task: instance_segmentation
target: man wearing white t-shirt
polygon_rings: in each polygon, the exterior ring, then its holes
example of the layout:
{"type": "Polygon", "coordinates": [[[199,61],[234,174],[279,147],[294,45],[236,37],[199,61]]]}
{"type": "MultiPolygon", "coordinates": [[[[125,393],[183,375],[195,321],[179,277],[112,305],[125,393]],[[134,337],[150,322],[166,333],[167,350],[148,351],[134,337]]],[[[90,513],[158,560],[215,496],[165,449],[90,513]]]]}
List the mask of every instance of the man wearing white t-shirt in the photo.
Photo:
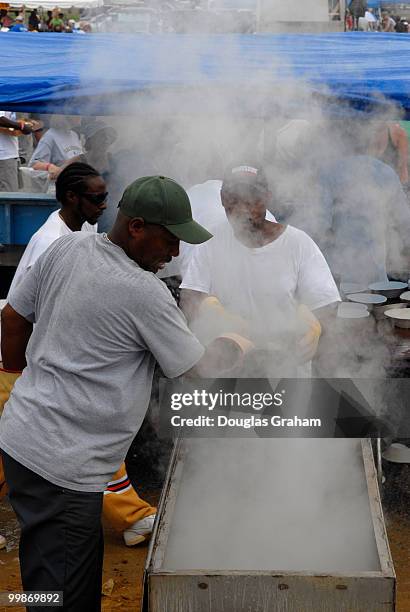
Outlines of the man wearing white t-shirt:
{"type": "Polygon", "coordinates": [[[105,182],[96,170],[87,164],[77,162],[67,169],[62,178],[56,186],[56,198],[62,205],[61,209],[51,213],[47,220],[31,238],[18,265],[8,294],[11,295],[22,278],[44,251],[57,239],[74,231],[97,232],[97,220],[102,214],[106,207],[105,201],[107,196],[105,182]],[[70,186],[73,181],[80,183],[82,178],[86,195],[81,192],[75,193],[70,189],[66,191],[67,185],[70,186]]]}
{"type": "MultiPolygon", "coordinates": [[[[198,246],[194,251],[181,285],[181,301],[183,309],[192,322],[200,311],[204,312],[207,296],[215,296],[225,309],[238,320],[242,319],[248,328],[248,335],[257,346],[266,349],[272,349],[286,356],[289,375],[297,376],[300,363],[309,360],[315,352],[320,334],[320,325],[314,323],[314,318],[310,318],[308,309],[321,319],[333,309],[329,307],[341,299],[328,266],[318,247],[307,234],[291,226],[286,226],[267,219],[266,214],[272,196],[263,170],[255,165],[243,164],[230,169],[222,184],[221,196],[227,219],[213,232],[214,236],[208,243],[198,246]],[[308,325],[301,324],[300,318],[301,311],[308,325]]],[[[205,333],[214,333],[209,328],[205,333]]]]}
{"type": "MultiPolygon", "coordinates": [[[[10,134],[0,131],[0,191],[14,192],[18,190],[18,161],[19,155],[18,138],[10,134]]],[[[16,115],[14,112],[0,111],[0,128],[12,129],[19,130],[25,134],[30,134],[32,130],[29,126],[16,120],[16,115]]]]}

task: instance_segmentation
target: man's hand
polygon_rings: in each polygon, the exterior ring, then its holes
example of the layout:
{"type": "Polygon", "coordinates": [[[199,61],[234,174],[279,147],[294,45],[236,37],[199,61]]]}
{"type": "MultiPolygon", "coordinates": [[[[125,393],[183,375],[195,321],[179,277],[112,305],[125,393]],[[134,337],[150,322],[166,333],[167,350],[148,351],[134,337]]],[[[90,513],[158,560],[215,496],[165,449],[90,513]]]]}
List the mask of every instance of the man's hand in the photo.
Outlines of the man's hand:
{"type": "Polygon", "coordinates": [[[212,378],[227,375],[231,376],[238,373],[243,364],[244,356],[255,349],[255,345],[247,339],[235,333],[228,333],[216,338],[206,346],[204,355],[198,363],[184,375],[188,377],[212,378]]]}
{"type": "Polygon", "coordinates": [[[308,327],[306,332],[298,344],[299,352],[299,361],[302,363],[312,360],[317,350],[319,341],[322,331],[321,325],[319,321],[307,307],[303,305],[299,305],[297,313],[299,318],[303,325],[308,327]]]}
{"type": "Polygon", "coordinates": [[[20,130],[24,135],[28,135],[32,133],[33,130],[30,124],[28,123],[21,122],[21,126],[20,130]]]}
{"type": "Polygon", "coordinates": [[[209,319],[211,321],[219,321],[219,333],[236,333],[248,337],[249,333],[249,324],[242,317],[227,310],[215,296],[208,296],[201,303],[198,310],[198,317],[202,316],[209,319]]]}
{"type": "Polygon", "coordinates": [[[62,170],[62,168],[50,163],[48,169],[49,177],[50,179],[55,181],[62,170]]]}

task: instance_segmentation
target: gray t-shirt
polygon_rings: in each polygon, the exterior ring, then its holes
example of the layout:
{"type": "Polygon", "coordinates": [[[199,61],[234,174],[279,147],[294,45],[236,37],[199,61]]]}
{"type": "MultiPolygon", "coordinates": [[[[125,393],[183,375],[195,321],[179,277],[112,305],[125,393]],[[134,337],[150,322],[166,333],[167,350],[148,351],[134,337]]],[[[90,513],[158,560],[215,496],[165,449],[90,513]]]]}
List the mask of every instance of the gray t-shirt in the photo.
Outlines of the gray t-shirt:
{"type": "Polygon", "coordinates": [[[77,133],[72,130],[66,130],[50,128],[41,139],[33,153],[28,166],[31,167],[38,161],[51,163],[60,166],[66,161],[72,158],[83,154],[80,138],[77,133]]]}
{"type": "Polygon", "coordinates": [[[204,348],[187,327],[185,319],[165,285],[153,274],[142,269],[128,257],[122,249],[109,241],[104,235],[76,232],[59,239],[38,259],[9,298],[9,303],[19,314],[36,323],[27,348],[27,366],[15,385],[0,422],[0,447],[17,461],[51,482],[69,489],[94,492],[102,491],[123,460],[131,443],[143,420],[149,402],[155,362],[159,364],[167,377],[179,376],[195,365],[203,355],[204,348]]]}

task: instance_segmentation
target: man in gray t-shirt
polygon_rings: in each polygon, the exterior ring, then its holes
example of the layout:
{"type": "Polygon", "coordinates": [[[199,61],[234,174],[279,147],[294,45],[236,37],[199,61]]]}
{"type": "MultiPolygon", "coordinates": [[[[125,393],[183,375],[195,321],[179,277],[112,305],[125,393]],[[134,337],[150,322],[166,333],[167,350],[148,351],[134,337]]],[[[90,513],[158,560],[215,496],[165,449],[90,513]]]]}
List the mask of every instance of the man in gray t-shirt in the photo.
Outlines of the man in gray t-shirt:
{"type": "Polygon", "coordinates": [[[155,363],[159,363],[166,377],[177,377],[197,365],[206,351],[188,328],[184,317],[165,286],[154,274],[178,253],[179,239],[199,244],[212,236],[193,220],[188,196],[176,182],[162,177],[144,177],[131,184],[124,193],[116,222],[108,236],[75,232],[56,241],[36,262],[13,293],[3,312],[2,351],[4,368],[11,370],[24,369],[7,402],[0,424],[0,441],[11,502],[22,526],[20,553],[23,587],[27,591],[64,591],[64,605],[69,609],[99,610],[101,589],[101,550],[100,519],[102,494],[108,481],[124,459],[129,446],[141,424],[148,406],[155,363]]]}

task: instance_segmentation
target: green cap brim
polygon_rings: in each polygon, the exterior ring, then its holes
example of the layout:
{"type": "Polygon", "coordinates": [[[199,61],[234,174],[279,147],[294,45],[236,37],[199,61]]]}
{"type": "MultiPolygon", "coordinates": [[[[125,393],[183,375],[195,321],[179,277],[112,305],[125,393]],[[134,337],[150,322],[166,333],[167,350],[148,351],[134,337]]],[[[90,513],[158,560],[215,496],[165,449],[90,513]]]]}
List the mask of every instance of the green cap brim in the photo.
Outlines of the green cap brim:
{"type": "Polygon", "coordinates": [[[205,242],[214,236],[207,230],[202,226],[195,221],[191,220],[185,223],[170,225],[165,225],[166,228],[174,235],[181,240],[188,243],[193,244],[199,244],[205,242]]]}

